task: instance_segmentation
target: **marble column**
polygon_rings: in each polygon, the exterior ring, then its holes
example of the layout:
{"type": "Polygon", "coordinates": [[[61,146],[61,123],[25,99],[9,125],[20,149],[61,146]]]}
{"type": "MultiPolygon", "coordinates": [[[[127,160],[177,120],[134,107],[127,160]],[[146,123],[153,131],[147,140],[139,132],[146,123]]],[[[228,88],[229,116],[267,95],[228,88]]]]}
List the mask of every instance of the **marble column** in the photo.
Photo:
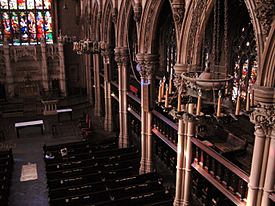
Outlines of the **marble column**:
{"type": "Polygon", "coordinates": [[[6,90],[7,94],[6,94],[8,98],[14,96],[14,82],[13,71],[11,67],[10,60],[10,50],[9,43],[7,39],[8,38],[4,38],[3,49],[5,65],[6,71],[6,83],[7,87],[6,90]]]}
{"type": "Polygon", "coordinates": [[[269,191],[269,183],[266,182],[266,180],[270,180],[270,178],[274,178],[274,166],[271,170],[270,167],[273,164],[269,165],[267,164],[274,159],[270,159],[270,157],[274,156],[274,150],[270,152],[271,147],[273,147],[274,142],[266,141],[266,138],[270,135],[268,134],[274,135],[271,132],[275,122],[274,114],[274,105],[262,104],[258,104],[257,108],[256,108],[251,115],[251,122],[255,124],[255,141],[254,145],[252,161],[251,170],[250,174],[248,187],[247,206],[256,206],[260,204],[262,200],[263,195],[264,192],[266,196],[269,191]],[[264,172],[265,180],[264,186],[266,186],[262,194],[260,182],[264,172]],[[267,177],[266,175],[271,173],[273,173],[273,177],[267,177]],[[264,158],[264,154],[268,154],[268,158],[264,158]]]}
{"type": "Polygon", "coordinates": [[[195,117],[189,114],[193,114],[194,106],[195,105],[191,103],[189,104],[188,105],[188,113],[185,118],[185,123],[187,126],[186,146],[186,150],[184,155],[185,157],[185,166],[184,171],[185,169],[184,184],[184,198],[183,205],[187,205],[186,206],[190,205],[191,201],[191,180],[192,180],[191,176],[191,172],[192,154],[192,145],[191,138],[193,138],[195,134],[195,117]]]}
{"type": "Polygon", "coordinates": [[[60,85],[61,95],[65,97],[67,96],[66,82],[65,69],[64,52],[63,43],[61,37],[59,37],[58,40],[58,45],[59,61],[59,79],[60,85]]]}
{"type": "Polygon", "coordinates": [[[49,86],[48,73],[47,62],[46,45],[45,40],[43,37],[41,40],[41,45],[40,43],[41,49],[41,61],[42,65],[41,63],[42,79],[42,86],[45,93],[48,93],[49,91],[49,86]]]}
{"type": "Polygon", "coordinates": [[[176,178],[176,189],[175,193],[174,206],[179,206],[183,205],[184,184],[185,174],[183,169],[185,164],[184,157],[184,149],[185,145],[184,138],[184,133],[185,127],[184,122],[182,118],[180,118],[178,124],[178,136],[177,155],[177,164],[176,169],[177,167],[176,178]]]}
{"type": "Polygon", "coordinates": [[[104,130],[111,132],[113,129],[112,114],[111,95],[111,91],[110,72],[110,53],[106,47],[105,50],[102,52],[104,65],[104,92],[105,108],[104,130]]]}
{"type": "Polygon", "coordinates": [[[92,97],[93,92],[91,78],[91,71],[92,67],[91,62],[91,54],[87,54],[86,56],[85,54],[86,70],[86,88],[88,100],[92,105],[93,99],[93,95],[92,97]]]}
{"type": "Polygon", "coordinates": [[[99,55],[101,54],[97,53],[93,55],[94,69],[94,86],[93,84],[95,94],[95,98],[94,113],[95,116],[98,117],[101,115],[101,109],[100,104],[101,106],[100,91],[100,79],[99,70],[100,62],[99,64],[100,59],[99,55]]]}
{"type": "MultiPolygon", "coordinates": [[[[269,148],[268,158],[266,171],[265,176],[265,180],[264,184],[262,197],[260,205],[263,206],[269,206],[271,205],[271,201],[269,197],[269,196],[273,191],[274,193],[275,174],[275,127],[273,123],[273,127],[271,129],[270,141],[269,148]]],[[[274,114],[274,118],[275,120],[275,116],[274,114]]]]}
{"type": "Polygon", "coordinates": [[[141,151],[140,174],[147,173],[147,172],[152,170],[153,167],[152,162],[152,145],[150,145],[152,140],[151,139],[151,130],[149,134],[148,135],[148,131],[152,129],[151,126],[151,114],[147,114],[150,112],[150,96],[154,95],[150,93],[151,79],[152,74],[156,65],[157,60],[156,62],[157,57],[156,55],[148,54],[137,54],[137,59],[139,63],[139,71],[141,78],[141,151]]]}
{"type": "Polygon", "coordinates": [[[119,123],[120,127],[119,140],[119,146],[120,148],[124,148],[129,146],[128,127],[128,119],[127,112],[128,114],[127,106],[128,108],[127,97],[127,87],[128,83],[127,76],[127,68],[129,59],[128,56],[128,52],[127,48],[122,47],[124,48],[116,48],[115,51],[115,59],[117,63],[118,67],[119,91],[119,123]]]}

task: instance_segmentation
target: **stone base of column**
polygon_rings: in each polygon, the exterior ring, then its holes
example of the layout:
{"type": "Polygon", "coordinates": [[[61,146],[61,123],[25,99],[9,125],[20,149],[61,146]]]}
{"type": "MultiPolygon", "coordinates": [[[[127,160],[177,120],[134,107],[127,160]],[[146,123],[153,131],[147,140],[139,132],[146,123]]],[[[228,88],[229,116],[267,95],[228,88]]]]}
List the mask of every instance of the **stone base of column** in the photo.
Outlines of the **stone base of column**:
{"type": "Polygon", "coordinates": [[[140,164],[139,174],[145,174],[146,173],[146,169],[145,160],[143,159],[141,159],[140,164]]]}
{"type": "Polygon", "coordinates": [[[111,119],[109,117],[105,117],[104,122],[104,129],[105,131],[112,132],[113,130],[113,125],[111,119]]]}
{"type": "Polygon", "coordinates": [[[145,163],[145,173],[148,173],[153,172],[153,166],[152,161],[150,161],[146,160],[145,163]]]}
{"type": "Polygon", "coordinates": [[[129,146],[128,135],[122,134],[120,132],[118,144],[119,148],[127,148],[129,146]]]}
{"type": "Polygon", "coordinates": [[[176,206],[182,206],[184,203],[183,199],[175,199],[173,205],[176,206]]]}

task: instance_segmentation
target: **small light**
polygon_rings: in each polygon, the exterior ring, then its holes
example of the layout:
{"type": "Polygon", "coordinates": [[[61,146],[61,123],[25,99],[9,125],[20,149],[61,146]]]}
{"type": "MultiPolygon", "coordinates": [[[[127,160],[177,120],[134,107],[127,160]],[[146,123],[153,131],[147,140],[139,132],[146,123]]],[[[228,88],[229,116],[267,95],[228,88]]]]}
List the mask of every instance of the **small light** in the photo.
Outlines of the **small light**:
{"type": "Polygon", "coordinates": [[[198,96],[202,96],[202,92],[201,89],[199,89],[198,94],[198,96]]]}
{"type": "Polygon", "coordinates": [[[222,94],[221,90],[219,90],[218,95],[220,98],[222,95],[222,94]]]}
{"type": "Polygon", "coordinates": [[[247,48],[250,44],[248,41],[246,44],[247,48]]]}
{"type": "Polygon", "coordinates": [[[127,110],[130,111],[131,111],[131,107],[128,107],[127,110]]]}
{"type": "Polygon", "coordinates": [[[110,94],[112,95],[110,96],[115,97],[115,94],[113,93],[110,94]]]}
{"type": "Polygon", "coordinates": [[[92,86],[95,88],[95,85],[92,86]]]}

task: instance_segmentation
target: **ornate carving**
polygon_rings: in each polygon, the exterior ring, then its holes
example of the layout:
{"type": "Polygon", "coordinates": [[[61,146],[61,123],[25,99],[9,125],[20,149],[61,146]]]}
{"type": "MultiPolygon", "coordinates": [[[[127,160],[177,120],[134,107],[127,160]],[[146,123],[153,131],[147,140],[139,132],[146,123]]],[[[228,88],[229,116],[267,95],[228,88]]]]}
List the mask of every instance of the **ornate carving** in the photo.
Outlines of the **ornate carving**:
{"type": "Polygon", "coordinates": [[[113,8],[112,13],[112,20],[115,25],[117,23],[118,9],[117,8],[113,8]]]}
{"type": "Polygon", "coordinates": [[[137,54],[137,59],[139,63],[137,66],[137,69],[140,74],[141,78],[148,80],[150,80],[154,71],[155,66],[156,68],[157,62],[157,55],[149,54],[137,54]]]}
{"type": "Polygon", "coordinates": [[[129,57],[127,48],[116,48],[115,51],[115,61],[117,62],[118,66],[127,65],[129,61],[129,57]]]}
{"type": "Polygon", "coordinates": [[[141,3],[136,3],[134,6],[134,10],[133,8],[134,12],[134,19],[138,24],[140,22],[142,11],[142,7],[141,3]]]}
{"type": "Polygon", "coordinates": [[[194,9],[193,10],[193,17],[191,23],[190,30],[188,38],[188,44],[187,49],[188,47],[187,56],[187,60],[188,64],[191,64],[192,54],[193,51],[194,53],[194,45],[196,37],[197,29],[198,27],[199,29],[200,22],[200,18],[202,14],[205,7],[206,7],[207,3],[208,0],[198,0],[196,4],[194,9]]]}
{"type": "Polygon", "coordinates": [[[145,44],[144,50],[145,48],[145,53],[147,53],[149,45],[149,39],[151,35],[150,36],[150,32],[152,28],[153,15],[155,11],[156,13],[156,4],[160,1],[156,0],[153,0],[151,4],[149,9],[147,18],[146,18],[147,20],[145,26],[145,40],[144,44],[145,44]]]}
{"type": "Polygon", "coordinates": [[[262,25],[263,30],[263,34],[266,36],[267,36],[270,30],[272,21],[275,14],[275,7],[274,0],[256,0],[256,6],[255,11],[256,15],[259,20],[261,25],[262,25]]]}
{"type": "Polygon", "coordinates": [[[183,4],[174,4],[172,5],[173,9],[173,14],[174,20],[176,24],[178,32],[179,31],[180,31],[182,26],[184,15],[185,10],[184,6],[186,5],[183,4]]]}
{"type": "Polygon", "coordinates": [[[252,113],[250,118],[251,122],[255,124],[255,126],[259,126],[263,128],[263,129],[267,129],[270,127],[274,127],[275,123],[275,105],[269,104],[258,104],[257,106],[252,113]]]}

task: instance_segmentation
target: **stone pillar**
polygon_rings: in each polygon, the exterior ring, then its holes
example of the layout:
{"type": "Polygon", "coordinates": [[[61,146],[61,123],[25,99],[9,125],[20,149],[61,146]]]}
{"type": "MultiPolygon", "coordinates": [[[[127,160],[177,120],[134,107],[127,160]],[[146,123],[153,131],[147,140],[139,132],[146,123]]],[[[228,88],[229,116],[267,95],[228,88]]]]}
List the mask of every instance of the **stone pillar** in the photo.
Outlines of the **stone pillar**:
{"type": "Polygon", "coordinates": [[[46,45],[45,40],[42,36],[41,41],[41,45],[40,43],[41,49],[41,55],[42,59],[41,57],[42,65],[41,63],[42,77],[42,84],[44,92],[48,93],[49,91],[49,86],[48,73],[47,62],[46,45]]]}
{"type": "Polygon", "coordinates": [[[275,176],[275,128],[273,123],[273,127],[271,130],[269,150],[267,165],[265,176],[265,180],[263,189],[263,193],[261,203],[260,205],[263,206],[270,206],[271,204],[271,202],[269,196],[274,190],[275,176]]]}
{"type": "Polygon", "coordinates": [[[128,122],[127,109],[128,105],[127,100],[127,91],[128,81],[127,76],[128,76],[127,72],[128,60],[129,62],[128,52],[127,48],[116,48],[115,51],[115,59],[117,63],[118,67],[119,87],[119,120],[120,126],[119,143],[119,147],[122,148],[127,147],[129,146],[128,127],[128,122]]]}
{"type": "Polygon", "coordinates": [[[87,54],[86,56],[85,54],[86,64],[86,86],[87,88],[86,87],[87,92],[88,100],[91,104],[93,102],[92,93],[93,93],[91,81],[91,54],[87,54]]]}
{"type": "Polygon", "coordinates": [[[94,69],[94,81],[95,97],[94,114],[97,117],[99,117],[101,113],[101,107],[100,109],[101,102],[100,95],[100,81],[99,70],[100,62],[99,64],[100,58],[98,53],[93,55],[94,69]]]}
{"type": "MultiPolygon", "coordinates": [[[[150,111],[150,91],[151,77],[155,67],[156,63],[157,56],[156,55],[148,54],[137,54],[137,59],[139,63],[139,71],[141,78],[141,146],[142,150],[141,153],[140,174],[142,174],[152,170],[152,163],[153,162],[148,162],[149,158],[150,160],[151,161],[152,151],[151,145],[149,145],[151,140],[147,140],[152,137],[148,133],[148,131],[152,129],[152,128],[148,128],[149,125],[151,127],[151,123],[148,122],[151,121],[151,114],[147,115],[150,111]],[[150,154],[147,153],[150,152],[150,154]]],[[[151,96],[152,98],[152,93],[151,96]]]]}
{"type": "Polygon", "coordinates": [[[183,119],[179,119],[178,128],[178,136],[177,155],[177,163],[176,182],[176,189],[175,193],[174,206],[179,206],[183,205],[184,184],[185,174],[183,169],[185,164],[184,157],[184,150],[185,146],[184,137],[184,131],[185,127],[183,119]]]}
{"type": "Polygon", "coordinates": [[[5,65],[6,71],[6,81],[7,89],[6,87],[7,97],[13,97],[14,95],[14,81],[13,72],[10,63],[10,50],[9,43],[7,39],[8,38],[4,38],[3,48],[5,65]]]}
{"type": "Polygon", "coordinates": [[[65,69],[64,52],[63,43],[60,37],[58,40],[58,45],[59,61],[59,67],[60,69],[59,74],[59,78],[61,94],[63,96],[67,96],[66,82],[65,69]]]}
{"type": "Polygon", "coordinates": [[[112,115],[111,95],[111,91],[110,72],[110,52],[109,52],[106,47],[105,49],[102,53],[104,61],[104,92],[105,108],[104,130],[111,132],[113,128],[112,115]]]}
{"type": "Polygon", "coordinates": [[[193,138],[195,134],[195,118],[191,115],[189,114],[193,114],[194,106],[194,104],[190,103],[192,104],[188,104],[188,114],[187,114],[185,119],[185,123],[187,126],[186,146],[186,151],[184,155],[185,157],[185,174],[184,179],[185,177],[184,184],[184,200],[183,205],[187,205],[186,206],[190,205],[191,196],[190,198],[191,190],[191,173],[192,153],[192,145],[191,138],[193,138]]]}
{"type": "MultiPolygon", "coordinates": [[[[270,159],[270,157],[274,156],[274,150],[270,153],[270,149],[272,149],[274,142],[266,141],[266,139],[269,135],[269,134],[273,135],[274,133],[271,134],[272,128],[274,126],[275,120],[274,105],[268,104],[270,105],[264,104],[258,104],[257,108],[253,112],[251,116],[251,120],[255,125],[255,140],[252,161],[251,170],[250,174],[248,187],[247,206],[257,206],[262,200],[262,188],[258,188],[260,187],[262,173],[264,173],[265,181],[264,186],[267,186],[264,188],[265,198],[269,192],[269,184],[274,181],[274,166],[271,170],[270,167],[272,165],[267,165],[267,162],[274,161],[274,159],[270,159]],[[273,177],[271,176],[266,177],[267,173],[269,175],[273,173],[273,177]],[[268,158],[265,158],[263,154],[268,154],[268,158]],[[266,180],[270,180],[270,178],[273,180],[267,183],[266,180]]],[[[265,200],[262,201],[266,202],[265,200]]],[[[272,186],[273,189],[273,183],[272,186]]]]}
{"type": "Polygon", "coordinates": [[[146,147],[147,145],[146,151],[147,155],[146,157],[146,161],[145,166],[146,164],[145,172],[148,173],[153,172],[153,153],[152,148],[153,150],[152,139],[152,112],[148,112],[147,115],[147,121],[148,119],[147,126],[147,130],[148,128],[147,135],[148,135],[147,138],[146,147]]]}

